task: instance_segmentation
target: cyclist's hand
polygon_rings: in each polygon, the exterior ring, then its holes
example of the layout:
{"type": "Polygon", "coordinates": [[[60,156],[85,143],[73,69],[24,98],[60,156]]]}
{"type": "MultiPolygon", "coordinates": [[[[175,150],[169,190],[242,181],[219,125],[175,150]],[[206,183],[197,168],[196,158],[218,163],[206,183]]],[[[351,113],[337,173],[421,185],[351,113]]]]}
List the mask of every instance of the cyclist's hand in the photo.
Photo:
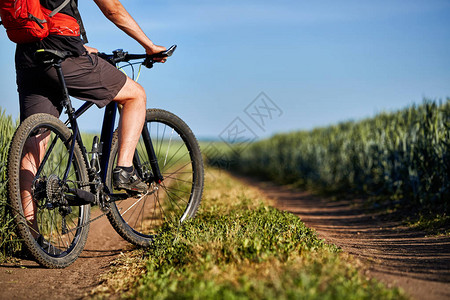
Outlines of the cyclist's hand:
{"type": "Polygon", "coordinates": [[[100,52],[98,50],[98,49],[84,45],[85,48],[89,54],[96,53],[100,52]]]}
{"type": "MultiPolygon", "coordinates": [[[[166,47],[157,45],[152,45],[151,47],[147,48],[146,49],[146,54],[151,55],[159,53],[167,50],[166,47]]],[[[158,57],[160,58],[156,58],[152,59],[156,62],[160,62],[163,63],[167,60],[166,59],[165,57],[158,57]]]]}

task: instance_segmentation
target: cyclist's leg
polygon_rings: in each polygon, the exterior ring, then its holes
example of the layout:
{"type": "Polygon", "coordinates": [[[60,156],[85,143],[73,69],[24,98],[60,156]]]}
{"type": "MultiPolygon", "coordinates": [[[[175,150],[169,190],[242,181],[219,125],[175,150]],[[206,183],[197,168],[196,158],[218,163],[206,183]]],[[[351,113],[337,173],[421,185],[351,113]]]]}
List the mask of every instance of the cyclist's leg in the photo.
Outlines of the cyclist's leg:
{"type": "Polygon", "coordinates": [[[128,77],[126,83],[113,100],[122,105],[122,109],[119,124],[119,148],[117,164],[119,166],[128,167],[132,166],[132,163],[135,150],[137,144],[145,121],[146,111],[146,97],[145,90],[137,83],[129,78],[128,77]]]}
{"type": "Polygon", "coordinates": [[[22,204],[25,218],[31,225],[31,227],[35,230],[31,232],[34,238],[37,238],[39,234],[36,218],[36,204],[33,200],[32,191],[32,185],[39,166],[44,156],[49,137],[49,133],[43,133],[27,139],[24,148],[24,155],[21,160],[20,179],[20,184],[22,204]]]}

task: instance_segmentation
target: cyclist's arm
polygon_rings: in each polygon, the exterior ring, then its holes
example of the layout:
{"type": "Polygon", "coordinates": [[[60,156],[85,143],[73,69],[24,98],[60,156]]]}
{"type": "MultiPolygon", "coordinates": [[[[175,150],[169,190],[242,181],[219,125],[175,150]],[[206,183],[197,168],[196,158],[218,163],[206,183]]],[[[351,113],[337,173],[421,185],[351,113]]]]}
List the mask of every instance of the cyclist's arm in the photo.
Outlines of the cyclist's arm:
{"type": "Polygon", "coordinates": [[[153,54],[161,52],[166,50],[166,48],[162,46],[155,45],[145,34],[137,23],[132,17],[126,10],[123,6],[119,0],[93,0],[97,5],[105,16],[119,28],[142,45],[145,49],[147,54],[153,54]]]}

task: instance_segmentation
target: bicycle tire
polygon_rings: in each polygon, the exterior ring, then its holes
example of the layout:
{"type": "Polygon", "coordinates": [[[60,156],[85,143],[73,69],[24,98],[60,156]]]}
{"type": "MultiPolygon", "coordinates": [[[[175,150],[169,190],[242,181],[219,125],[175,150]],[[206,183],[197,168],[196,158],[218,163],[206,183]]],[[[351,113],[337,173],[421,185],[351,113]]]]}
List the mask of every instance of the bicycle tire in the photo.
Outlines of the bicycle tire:
{"type": "MultiPolygon", "coordinates": [[[[164,181],[159,183],[146,180],[153,192],[140,198],[132,197],[125,200],[111,203],[111,209],[108,216],[110,222],[116,231],[126,240],[132,244],[145,247],[150,245],[165,221],[176,225],[194,217],[200,204],[203,190],[204,178],[203,160],[198,143],[194,135],[186,123],[172,113],[158,109],[147,109],[145,125],[149,130],[164,181]]],[[[113,139],[108,167],[106,184],[110,190],[113,190],[112,183],[112,175],[118,151],[118,135],[116,130],[113,139]]],[[[141,161],[143,178],[148,178],[149,169],[148,152],[141,138],[136,148],[141,161]]]]}
{"type": "MultiPolygon", "coordinates": [[[[7,170],[9,179],[8,185],[9,201],[19,235],[25,247],[38,263],[49,268],[63,268],[68,266],[76,260],[84,248],[89,229],[90,205],[76,206],[58,206],[58,199],[62,199],[60,180],[64,174],[67,164],[72,134],[70,130],[58,119],[51,115],[39,113],[28,117],[17,129],[14,135],[9,149],[7,170]],[[21,166],[30,161],[29,149],[44,139],[48,139],[45,150],[48,159],[39,159],[39,166],[34,173],[27,170],[21,170],[21,166]],[[32,188],[30,194],[23,194],[20,181],[21,175],[32,179],[32,188]],[[31,204],[35,206],[35,218],[36,222],[34,226],[26,218],[26,214],[32,215],[27,208],[31,204]]],[[[78,144],[76,144],[74,150],[70,173],[68,173],[68,184],[73,188],[88,189],[80,184],[80,182],[87,182],[88,177],[84,160],[78,144]]]]}

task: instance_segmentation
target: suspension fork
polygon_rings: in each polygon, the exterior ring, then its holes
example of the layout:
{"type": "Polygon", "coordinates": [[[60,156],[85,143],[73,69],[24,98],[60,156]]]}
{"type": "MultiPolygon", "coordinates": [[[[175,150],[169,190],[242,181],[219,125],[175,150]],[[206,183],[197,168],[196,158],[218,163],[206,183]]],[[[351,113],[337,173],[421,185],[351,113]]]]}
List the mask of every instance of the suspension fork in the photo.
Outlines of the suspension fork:
{"type": "Polygon", "coordinates": [[[118,106],[116,102],[110,102],[106,107],[103,121],[99,147],[100,161],[100,175],[102,182],[106,184],[106,179],[112,144],[113,135],[114,131],[114,126],[117,113],[117,106],[118,106]]]}
{"type": "Polygon", "coordinates": [[[149,159],[150,165],[152,171],[153,177],[149,178],[144,178],[143,167],[139,155],[138,151],[136,148],[133,159],[133,164],[138,175],[145,180],[149,179],[156,182],[161,183],[164,179],[161,173],[154,148],[150,137],[146,125],[144,125],[142,135],[149,159]]]}
{"type": "MultiPolygon", "coordinates": [[[[159,165],[158,163],[156,154],[150,136],[148,129],[145,123],[142,130],[142,136],[146,150],[148,155],[153,176],[153,177],[149,179],[157,182],[161,183],[164,179],[160,171],[159,165]]],[[[137,148],[135,151],[133,158],[133,164],[139,176],[143,179],[145,179],[144,176],[142,164],[139,155],[137,148]]],[[[118,108],[119,114],[122,109],[121,105],[116,105],[118,108]]],[[[116,110],[113,111],[116,112],[116,110]]],[[[106,117],[106,112],[105,115],[106,117]]]]}
{"type": "MultiPolygon", "coordinates": [[[[153,173],[154,179],[156,182],[161,183],[164,179],[160,171],[160,170],[156,154],[150,136],[149,131],[145,123],[142,132],[143,141],[148,154],[151,168],[153,173]]],[[[136,150],[135,154],[135,158],[139,159],[138,155],[136,150]]]]}

